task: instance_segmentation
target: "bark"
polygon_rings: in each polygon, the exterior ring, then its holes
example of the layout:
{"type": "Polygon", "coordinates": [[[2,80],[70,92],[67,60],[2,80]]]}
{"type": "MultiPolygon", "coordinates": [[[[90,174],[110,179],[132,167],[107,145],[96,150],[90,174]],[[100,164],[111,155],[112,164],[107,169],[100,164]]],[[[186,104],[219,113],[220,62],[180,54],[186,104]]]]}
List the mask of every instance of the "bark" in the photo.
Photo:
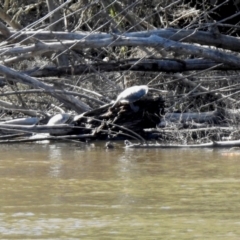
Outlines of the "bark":
{"type": "MultiPolygon", "coordinates": [[[[10,137],[9,135],[7,140],[0,140],[0,144],[20,143],[27,142],[36,142],[48,140],[55,141],[70,141],[77,142],[73,140],[75,139],[77,140],[82,139],[83,141],[86,139],[90,139],[94,137],[90,134],[73,135],[55,136],[47,135],[43,135],[38,137],[32,138],[31,137],[25,138],[20,138],[21,136],[24,137],[24,135],[24,134],[12,134],[10,137]],[[12,138],[17,138],[15,139],[10,139],[12,138]]],[[[25,136],[27,136],[27,134],[25,134],[25,136]]],[[[79,144],[79,141],[78,142],[79,144]]]]}
{"type": "MultiPolygon", "coordinates": [[[[238,52],[240,51],[240,38],[220,34],[218,38],[215,38],[211,32],[191,30],[179,29],[168,28],[166,29],[159,29],[146,31],[142,31],[126,33],[122,33],[118,36],[132,38],[147,38],[153,35],[172,40],[187,43],[194,43],[207,46],[214,46],[218,48],[226,49],[238,52]]],[[[107,33],[73,32],[70,33],[66,32],[62,32],[38,31],[31,31],[25,30],[24,34],[29,37],[33,35],[40,40],[50,41],[52,39],[58,39],[62,41],[67,40],[80,40],[84,39],[89,40],[98,40],[111,38],[113,36],[107,33]]],[[[15,34],[17,32],[10,29],[11,34],[15,34]]]]}
{"type": "Polygon", "coordinates": [[[7,23],[13,28],[18,30],[22,29],[22,26],[11,18],[1,7],[0,10],[0,18],[7,23]]]}
{"type": "Polygon", "coordinates": [[[88,64],[81,64],[69,67],[47,67],[30,69],[23,72],[33,77],[43,77],[58,76],[75,75],[79,75],[91,73],[96,73],[96,70],[100,72],[119,72],[131,70],[132,71],[157,72],[175,73],[196,70],[202,70],[211,68],[215,70],[240,70],[240,66],[235,66],[235,67],[219,64],[221,63],[210,60],[198,59],[187,59],[183,60],[173,59],[144,59],[143,60],[137,59],[130,59],[122,61],[114,62],[108,62],[88,64]]]}
{"type": "Polygon", "coordinates": [[[9,30],[4,24],[0,22],[0,31],[5,39],[6,39],[11,36],[11,34],[9,30]]]}
{"type": "Polygon", "coordinates": [[[104,39],[90,40],[85,39],[76,41],[68,41],[52,43],[40,43],[33,45],[22,47],[4,48],[0,49],[0,54],[7,54],[11,55],[27,53],[28,52],[32,52],[36,54],[41,54],[49,52],[62,51],[69,49],[73,49],[96,48],[106,47],[121,46],[140,46],[158,48],[163,48],[168,51],[172,51],[181,54],[193,55],[207,59],[210,59],[214,61],[223,63],[232,67],[239,67],[240,63],[240,57],[235,56],[235,55],[218,50],[212,49],[174,41],[154,35],[152,35],[146,38],[140,37],[118,37],[114,36],[109,38],[104,39]]]}
{"type": "Polygon", "coordinates": [[[47,133],[55,135],[64,135],[71,132],[74,127],[66,124],[60,124],[52,126],[43,125],[39,125],[29,126],[23,125],[5,124],[1,124],[0,126],[1,130],[5,130],[22,132],[27,133],[25,132],[32,133],[47,133]]]}
{"type": "MultiPolygon", "coordinates": [[[[92,102],[94,102],[99,105],[102,105],[106,103],[102,101],[85,94],[79,93],[73,91],[61,90],[55,90],[55,93],[61,93],[63,95],[69,95],[76,96],[87,99],[88,100],[92,102]]],[[[27,90],[11,91],[8,92],[0,93],[0,97],[2,96],[6,96],[20,94],[26,94],[43,93],[47,94],[51,93],[46,90],[38,89],[31,89],[27,90]]],[[[1,99],[0,101],[0,106],[1,104],[1,99]]]]}
{"type": "Polygon", "coordinates": [[[129,134],[134,136],[135,134],[142,136],[137,138],[141,140],[145,137],[143,129],[155,127],[161,120],[161,115],[164,111],[164,102],[160,96],[156,98],[147,98],[141,99],[135,102],[134,105],[139,107],[139,111],[134,112],[128,104],[119,103],[119,104],[113,107],[109,104],[93,110],[82,114],[74,118],[75,125],[79,126],[83,126],[87,123],[89,127],[96,129],[96,133],[95,134],[98,139],[106,139],[106,133],[102,134],[101,130],[106,130],[111,137],[114,138],[119,137],[117,133],[119,130],[123,130],[129,134]]]}
{"type": "Polygon", "coordinates": [[[0,100],[0,109],[4,110],[15,111],[23,113],[29,116],[35,117],[36,116],[40,114],[44,116],[48,115],[47,114],[41,111],[31,109],[27,109],[21,106],[19,106],[17,105],[6,101],[0,100]]]}
{"type": "Polygon", "coordinates": [[[235,140],[237,141],[219,141],[206,143],[198,144],[183,144],[185,145],[177,144],[134,144],[128,141],[126,143],[126,148],[166,148],[223,148],[236,147],[240,146],[240,140],[235,140]]]}
{"type": "MultiPolygon", "coordinates": [[[[47,2],[48,9],[51,15],[50,18],[50,24],[51,22],[50,30],[53,31],[61,31],[63,27],[63,20],[59,21],[62,17],[63,16],[61,13],[60,9],[57,10],[56,0],[55,1],[51,0],[47,0],[46,2],[47,2]]],[[[67,55],[60,52],[58,52],[59,56],[57,57],[58,65],[61,66],[68,66],[68,62],[67,55]]]]}
{"type": "Polygon", "coordinates": [[[0,121],[0,127],[3,124],[7,124],[20,125],[35,125],[39,123],[40,119],[41,118],[35,117],[31,117],[29,118],[24,118],[14,119],[2,122],[2,123],[0,121]]]}
{"type": "Polygon", "coordinates": [[[39,81],[36,79],[24,74],[22,74],[10,68],[8,68],[2,65],[0,65],[0,73],[5,74],[10,77],[13,81],[20,82],[35,88],[38,88],[46,90],[51,95],[56,98],[61,102],[65,104],[68,107],[74,110],[79,113],[87,111],[91,109],[87,104],[78,100],[72,96],[68,96],[60,93],[55,92],[55,88],[51,87],[51,86],[39,81]]]}

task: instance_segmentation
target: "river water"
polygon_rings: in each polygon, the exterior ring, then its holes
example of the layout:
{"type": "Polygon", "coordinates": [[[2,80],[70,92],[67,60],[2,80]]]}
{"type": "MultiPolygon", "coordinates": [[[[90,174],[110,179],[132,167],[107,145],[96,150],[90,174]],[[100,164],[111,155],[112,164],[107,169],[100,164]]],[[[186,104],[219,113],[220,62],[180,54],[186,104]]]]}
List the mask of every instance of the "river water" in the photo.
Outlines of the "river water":
{"type": "Polygon", "coordinates": [[[144,240],[155,239],[229,239],[240,240],[240,154],[236,152],[230,152],[226,149],[217,150],[207,149],[192,149],[188,150],[172,149],[124,149],[120,141],[114,149],[106,150],[103,143],[84,144],[76,143],[0,145],[0,239],[140,239],[144,240]]]}

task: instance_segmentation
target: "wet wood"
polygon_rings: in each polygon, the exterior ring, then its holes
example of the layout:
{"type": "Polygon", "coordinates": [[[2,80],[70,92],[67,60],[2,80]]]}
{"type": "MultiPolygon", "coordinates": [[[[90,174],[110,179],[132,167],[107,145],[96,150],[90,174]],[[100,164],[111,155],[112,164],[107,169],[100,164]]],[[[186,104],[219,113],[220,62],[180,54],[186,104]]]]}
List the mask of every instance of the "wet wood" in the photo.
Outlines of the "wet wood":
{"type": "Polygon", "coordinates": [[[126,148],[223,148],[236,147],[240,146],[240,140],[235,140],[237,141],[225,141],[211,142],[199,144],[157,144],[159,143],[151,144],[135,144],[128,141],[126,144],[125,142],[126,148]]]}
{"type": "Polygon", "coordinates": [[[10,132],[29,133],[48,133],[54,135],[64,135],[70,133],[74,127],[71,126],[67,124],[61,124],[52,126],[42,125],[34,125],[30,126],[24,125],[6,124],[1,124],[0,126],[1,132],[10,132]]]}
{"type": "Polygon", "coordinates": [[[128,103],[125,104],[121,103],[117,104],[113,109],[111,103],[102,107],[85,113],[76,117],[75,118],[75,126],[85,127],[85,131],[91,131],[95,128],[94,133],[95,137],[99,139],[117,139],[121,138],[122,133],[128,134],[134,136],[133,132],[141,136],[139,138],[148,136],[144,131],[144,129],[149,128],[155,128],[161,121],[161,116],[164,112],[164,100],[160,97],[152,98],[148,97],[140,100],[134,103],[135,106],[139,107],[139,111],[134,112],[128,103]]]}

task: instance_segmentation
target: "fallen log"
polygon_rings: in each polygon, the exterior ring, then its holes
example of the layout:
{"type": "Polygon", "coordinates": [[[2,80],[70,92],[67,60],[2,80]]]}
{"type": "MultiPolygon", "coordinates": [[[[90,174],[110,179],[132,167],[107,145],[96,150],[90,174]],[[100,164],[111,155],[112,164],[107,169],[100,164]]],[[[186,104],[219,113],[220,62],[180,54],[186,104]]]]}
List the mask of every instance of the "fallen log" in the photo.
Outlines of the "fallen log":
{"type": "Polygon", "coordinates": [[[237,141],[221,141],[215,142],[215,141],[207,143],[197,144],[157,144],[159,143],[151,144],[144,144],[138,143],[136,144],[129,141],[125,142],[125,148],[223,148],[236,147],[240,146],[240,140],[235,140],[237,141]]]}
{"type": "MultiPolygon", "coordinates": [[[[213,33],[206,31],[197,31],[194,29],[185,29],[168,28],[164,29],[158,29],[134,32],[127,32],[120,35],[124,37],[146,38],[152,35],[156,35],[167,39],[171,39],[175,41],[179,41],[187,43],[191,43],[209,46],[213,46],[238,52],[240,51],[239,38],[225,35],[221,34],[218,38],[213,37],[213,33]]],[[[96,40],[107,39],[112,37],[112,35],[108,33],[98,32],[88,32],[84,31],[70,32],[57,32],[41,30],[42,31],[32,31],[27,29],[23,32],[16,32],[15,30],[9,29],[11,35],[13,35],[12,37],[18,38],[23,36],[27,38],[34,36],[40,40],[47,41],[55,39],[63,41],[64,40],[81,40],[85,39],[89,41],[90,40],[96,40]]],[[[0,35],[1,38],[1,32],[0,35]]]]}
{"type": "Polygon", "coordinates": [[[234,67],[226,65],[221,65],[217,62],[211,60],[199,59],[187,59],[183,60],[177,59],[159,59],[156,58],[152,59],[143,59],[145,60],[137,59],[133,59],[125,60],[114,62],[104,62],[88,64],[81,64],[73,66],[53,67],[48,66],[44,67],[40,67],[21,72],[27,74],[33,77],[47,77],[54,76],[79,75],[91,73],[95,73],[96,69],[101,72],[111,72],[120,71],[120,72],[129,70],[133,71],[156,72],[172,72],[170,73],[179,72],[189,71],[196,70],[202,70],[212,68],[214,67],[214,70],[239,70],[239,67],[234,67]]]}
{"type": "Polygon", "coordinates": [[[36,125],[40,120],[39,118],[35,117],[31,117],[27,118],[21,118],[9,120],[2,122],[0,122],[0,127],[2,124],[17,125],[36,125]]]}
{"type": "Polygon", "coordinates": [[[146,97],[135,102],[134,105],[140,109],[135,113],[128,103],[120,103],[112,108],[112,104],[109,104],[102,107],[82,114],[75,117],[73,122],[75,126],[85,127],[85,130],[81,129],[80,131],[84,131],[86,134],[86,128],[91,129],[95,129],[94,133],[97,139],[121,139],[121,133],[123,132],[129,134],[133,136],[140,135],[139,140],[143,140],[141,139],[148,136],[144,131],[144,129],[149,128],[154,128],[160,123],[162,114],[164,113],[164,100],[160,97],[146,97]]]}
{"type": "Polygon", "coordinates": [[[10,131],[10,132],[12,131],[26,133],[47,133],[55,135],[64,135],[70,133],[74,127],[70,125],[66,124],[61,124],[52,126],[42,125],[34,125],[30,126],[24,125],[3,124],[1,124],[0,127],[1,130],[10,131]]]}

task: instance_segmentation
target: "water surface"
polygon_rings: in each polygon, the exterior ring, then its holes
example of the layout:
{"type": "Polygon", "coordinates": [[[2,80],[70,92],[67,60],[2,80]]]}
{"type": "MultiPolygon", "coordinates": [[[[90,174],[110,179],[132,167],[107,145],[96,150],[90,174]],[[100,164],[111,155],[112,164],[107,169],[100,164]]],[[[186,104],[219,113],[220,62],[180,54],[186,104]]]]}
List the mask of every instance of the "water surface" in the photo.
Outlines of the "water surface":
{"type": "Polygon", "coordinates": [[[5,145],[0,145],[0,239],[144,239],[240,239],[240,154],[228,154],[228,150],[194,149],[187,150],[173,149],[124,149],[120,142],[114,150],[106,150],[101,143],[89,144],[85,145],[72,143],[42,144],[5,145]]]}

